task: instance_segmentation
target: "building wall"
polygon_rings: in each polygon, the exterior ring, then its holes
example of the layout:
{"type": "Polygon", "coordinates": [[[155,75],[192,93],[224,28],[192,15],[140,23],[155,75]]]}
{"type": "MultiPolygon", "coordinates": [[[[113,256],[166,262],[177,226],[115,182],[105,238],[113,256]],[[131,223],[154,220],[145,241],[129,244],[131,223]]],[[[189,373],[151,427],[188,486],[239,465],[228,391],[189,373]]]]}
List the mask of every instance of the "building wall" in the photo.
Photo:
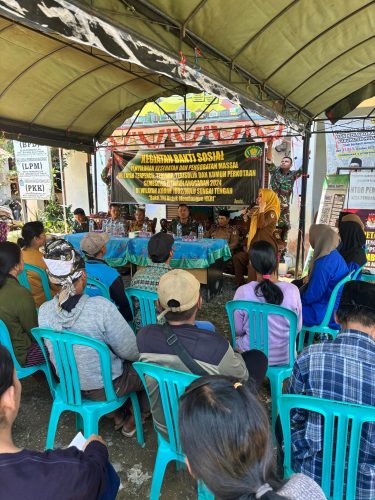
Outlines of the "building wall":
{"type": "Polygon", "coordinates": [[[82,152],[74,151],[65,151],[68,166],[64,168],[64,173],[66,200],[67,205],[72,205],[72,210],[79,207],[84,209],[89,214],[89,205],[88,188],[86,168],[87,158],[87,154],[82,152]]]}

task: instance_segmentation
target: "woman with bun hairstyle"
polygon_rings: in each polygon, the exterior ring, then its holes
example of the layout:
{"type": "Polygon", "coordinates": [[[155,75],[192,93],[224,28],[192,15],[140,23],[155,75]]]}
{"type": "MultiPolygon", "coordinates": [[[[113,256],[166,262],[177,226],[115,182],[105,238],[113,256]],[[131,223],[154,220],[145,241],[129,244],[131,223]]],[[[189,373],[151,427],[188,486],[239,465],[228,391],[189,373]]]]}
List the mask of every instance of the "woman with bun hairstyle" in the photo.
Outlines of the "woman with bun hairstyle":
{"type": "MultiPolygon", "coordinates": [[[[32,221],[34,222],[29,222],[24,225],[21,233],[22,237],[18,239],[18,245],[22,248],[22,252],[24,263],[36,266],[46,271],[47,267],[40,249],[45,246],[46,240],[45,230],[42,222],[38,221],[32,221]]],[[[36,273],[32,271],[27,271],[28,279],[31,287],[31,291],[36,307],[38,308],[47,300],[43,288],[40,276],[36,273]]],[[[54,285],[50,283],[50,289],[53,297],[58,292],[58,288],[54,285]]]]}
{"type": "Polygon", "coordinates": [[[273,446],[267,413],[249,386],[241,383],[230,377],[212,375],[197,379],[188,387],[180,399],[179,412],[179,427],[182,449],[186,456],[186,461],[189,472],[196,480],[202,480],[214,495],[216,500],[251,500],[255,499],[270,500],[282,499],[297,500],[322,500],[326,498],[320,487],[311,479],[303,474],[293,474],[288,481],[281,482],[276,479],[273,458],[273,446]]]}
{"type": "Polygon", "coordinates": [[[10,242],[2,242],[0,245],[0,318],[5,324],[8,329],[13,346],[14,353],[21,366],[32,366],[44,363],[45,359],[38,345],[31,335],[31,329],[38,326],[37,315],[34,301],[30,292],[18,282],[17,278],[24,268],[22,253],[20,247],[14,243],[10,242]]]}
{"type": "MultiPolygon", "coordinates": [[[[256,273],[256,281],[252,281],[238,288],[233,300],[245,300],[280,305],[296,313],[298,320],[298,332],[302,327],[302,307],[299,289],[291,283],[278,281],[277,272],[278,261],[274,246],[266,241],[257,241],[251,246],[249,255],[251,264],[256,273]]],[[[268,320],[269,342],[269,366],[287,364],[289,360],[289,322],[285,317],[270,315],[268,320]]],[[[237,310],[234,317],[237,347],[237,351],[244,352],[249,350],[249,326],[248,315],[243,311],[237,310]]]]}

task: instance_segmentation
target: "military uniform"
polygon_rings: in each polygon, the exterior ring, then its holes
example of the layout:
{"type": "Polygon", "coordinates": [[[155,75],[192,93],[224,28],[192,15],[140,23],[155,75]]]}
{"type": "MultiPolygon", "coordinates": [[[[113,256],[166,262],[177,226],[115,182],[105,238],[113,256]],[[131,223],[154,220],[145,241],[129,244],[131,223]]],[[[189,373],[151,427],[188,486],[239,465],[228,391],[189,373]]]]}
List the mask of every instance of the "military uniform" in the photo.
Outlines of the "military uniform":
{"type": "Polygon", "coordinates": [[[191,234],[192,233],[196,234],[197,236],[198,223],[190,217],[188,219],[186,223],[182,223],[179,218],[178,216],[177,218],[172,220],[171,225],[171,230],[176,236],[177,232],[177,227],[178,223],[180,223],[182,228],[182,236],[186,236],[191,234]]]}
{"type": "Polygon", "coordinates": [[[239,242],[239,236],[237,228],[229,225],[222,227],[217,225],[213,225],[205,234],[205,238],[221,239],[225,239],[228,243],[229,248],[232,252],[237,249],[239,242]]]}
{"type": "Polygon", "coordinates": [[[129,221],[128,227],[128,231],[131,232],[138,231],[142,231],[144,223],[147,223],[147,232],[153,232],[152,227],[151,221],[147,218],[146,217],[142,223],[139,223],[135,220],[129,221]]]}
{"type": "Polygon", "coordinates": [[[290,228],[290,209],[289,204],[295,181],[302,175],[302,169],[296,170],[290,170],[285,174],[280,167],[277,167],[272,163],[267,164],[268,170],[271,175],[270,188],[277,194],[280,201],[280,208],[281,210],[278,222],[278,227],[284,229],[285,235],[285,240],[288,231],[290,228]]]}

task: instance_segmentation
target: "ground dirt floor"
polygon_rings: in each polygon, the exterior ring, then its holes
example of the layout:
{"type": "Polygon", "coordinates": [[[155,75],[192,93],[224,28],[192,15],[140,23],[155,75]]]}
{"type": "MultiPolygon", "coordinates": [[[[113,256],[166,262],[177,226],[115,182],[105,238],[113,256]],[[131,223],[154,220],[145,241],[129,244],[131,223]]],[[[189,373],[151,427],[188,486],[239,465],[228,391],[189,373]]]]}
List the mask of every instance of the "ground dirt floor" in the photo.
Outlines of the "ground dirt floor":
{"type": "MultiPolygon", "coordinates": [[[[145,447],[141,448],[138,444],[135,437],[130,439],[122,436],[120,432],[115,432],[110,421],[104,418],[100,422],[100,433],[106,441],[108,446],[111,460],[121,479],[121,489],[117,498],[130,500],[147,499],[149,495],[153,470],[157,447],[157,440],[150,421],[145,424],[145,447]]],[[[38,382],[31,377],[22,381],[23,391],[20,411],[14,427],[14,440],[18,446],[39,450],[44,448],[51,404],[51,397],[46,383],[38,382]]],[[[217,331],[229,338],[229,326],[225,309],[225,303],[233,298],[234,293],[233,289],[234,281],[226,276],[222,293],[203,306],[198,318],[212,321],[216,327],[217,331]]],[[[175,463],[171,463],[168,468],[164,479],[161,498],[171,500],[191,500],[196,498],[196,487],[186,471],[176,471],[175,463]]],[[[56,437],[56,446],[66,447],[75,435],[75,418],[73,414],[65,413],[61,418],[56,437]]],[[[268,390],[265,385],[262,394],[262,398],[269,403],[268,390]]]]}

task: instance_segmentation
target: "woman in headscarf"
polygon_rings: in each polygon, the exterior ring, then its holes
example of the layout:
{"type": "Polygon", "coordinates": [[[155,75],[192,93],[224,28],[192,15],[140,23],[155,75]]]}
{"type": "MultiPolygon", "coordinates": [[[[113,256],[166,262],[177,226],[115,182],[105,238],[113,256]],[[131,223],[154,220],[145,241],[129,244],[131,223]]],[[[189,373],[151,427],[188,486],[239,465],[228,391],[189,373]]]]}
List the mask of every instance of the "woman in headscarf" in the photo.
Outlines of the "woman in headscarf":
{"type": "MultiPolygon", "coordinates": [[[[39,310],[39,326],[51,328],[56,331],[68,330],[100,341],[108,345],[111,364],[113,385],[117,395],[121,396],[129,392],[135,391],[139,393],[141,407],[144,417],[149,413],[147,398],[144,392],[142,383],[132,366],[132,361],[138,361],[139,354],[134,333],[117,308],[115,304],[101,296],[91,297],[85,294],[86,280],[85,263],[79,253],[66,240],[55,240],[46,246],[45,259],[48,268],[47,272],[52,283],[60,286],[60,292],[51,300],[42,304],[39,310]]],[[[84,398],[98,401],[106,399],[100,364],[97,356],[93,356],[91,347],[82,346],[74,351],[78,368],[81,390],[84,398]]],[[[115,430],[121,430],[123,435],[129,437],[135,434],[135,425],[133,415],[125,414],[124,407],[106,415],[114,419],[115,430]]],[[[56,364],[51,345],[46,341],[52,363],[56,364]]]]}
{"type": "MultiPolygon", "coordinates": [[[[324,317],[331,294],[337,283],[349,273],[348,267],[345,261],[338,251],[337,247],[339,243],[339,239],[338,235],[330,226],[322,224],[313,224],[310,228],[309,235],[311,247],[315,250],[311,261],[308,279],[308,284],[301,289],[301,296],[303,316],[303,325],[308,326],[319,325],[324,317]]],[[[340,299],[342,293],[338,293],[335,304],[334,310],[337,309],[340,299]]],[[[332,313],[330,327],[338,329],[332,313]]]]}
{"type": "MultiPolygon", "coordinates": [[[[244,273],[248,270],[248,282],[256,281],[256,272],[249,261],[249,251],[252,244],[258,241],[268,241],[274,248],[276,253],[278,253],[278,243],[280,240],[276,227],[280,213],[280,203],[276,193],[269,189],[261,188],[258,193],[258,197],[256,201],[257,207],[252,212],[250,219],[250,225],[248,235],[246,248],[241,252],[236,253],[233,257],[233,263],[237,286],[244,285],[244,273]]],[[[244,218],[248,219],[245,213],[244,218]]]]}
{"type": "Polygon", "coordinates": [[[353,214],[350,214],[343,217],[339,225],[339,232],[341,240],[341,243],[338,250],[346,262],[350,271],[356,270],[363,266],[367,261],[365,249],[366,238],[363,223],[357,215],[353,214]]]}

